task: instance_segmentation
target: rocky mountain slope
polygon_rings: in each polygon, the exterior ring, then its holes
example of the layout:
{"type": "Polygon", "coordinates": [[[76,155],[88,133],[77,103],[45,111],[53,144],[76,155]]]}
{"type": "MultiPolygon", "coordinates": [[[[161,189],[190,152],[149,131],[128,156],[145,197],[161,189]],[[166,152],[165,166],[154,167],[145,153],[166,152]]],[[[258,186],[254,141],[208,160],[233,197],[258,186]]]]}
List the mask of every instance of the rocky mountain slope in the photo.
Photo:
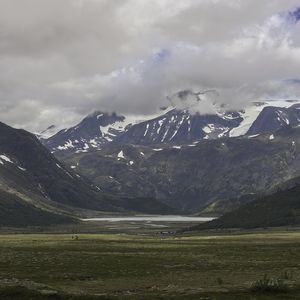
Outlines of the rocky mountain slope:
{"type": "Polygon", "coordinates": [[[205,140],[184,145],[164,145],[148,146],[109,144],[103,147],[101,151],[93,151],[86,153],[78,153],[65,158],[65,163],[78,172],[91,180],[103,190],[121,195],[130,195],[140,197],[148,197],[153,196],[158,200],[162,200],[177,209],[186,212],[196,212],[217,201],[233,199],[246,195],[272,192],[277,185],[300,175],[300,128],[286,127],[273,134],[265,134],[258,136],[246,136],[235,138],[224,138],[216,140],[205,140]]]}

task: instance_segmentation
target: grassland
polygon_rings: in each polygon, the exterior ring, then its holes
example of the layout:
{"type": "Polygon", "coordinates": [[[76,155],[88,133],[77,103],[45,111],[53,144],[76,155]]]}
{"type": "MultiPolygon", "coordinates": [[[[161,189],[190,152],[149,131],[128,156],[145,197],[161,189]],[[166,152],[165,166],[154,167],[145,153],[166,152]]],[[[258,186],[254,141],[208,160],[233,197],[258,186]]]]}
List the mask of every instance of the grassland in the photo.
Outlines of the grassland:
{"type": "Polygon", "coordinates": [[[268,231],[264,232],[227,234],[207,234],[188,236],[168,236],[117,234],[78,234],[78,240],[72,240],[72,234],[0,234],[0,299],[9,299],[142,299],[199,299],[226,300],[241,299],[245,300],[300,299],[300,231],[295,231],[268,231]],[[289,287],[286,293],[262,293],[250,291],[252,283],[262,278],[266,274],[272,278],[281,280],[289,287]],[[23,286],[22,290],[15,286],[23,286]]]}

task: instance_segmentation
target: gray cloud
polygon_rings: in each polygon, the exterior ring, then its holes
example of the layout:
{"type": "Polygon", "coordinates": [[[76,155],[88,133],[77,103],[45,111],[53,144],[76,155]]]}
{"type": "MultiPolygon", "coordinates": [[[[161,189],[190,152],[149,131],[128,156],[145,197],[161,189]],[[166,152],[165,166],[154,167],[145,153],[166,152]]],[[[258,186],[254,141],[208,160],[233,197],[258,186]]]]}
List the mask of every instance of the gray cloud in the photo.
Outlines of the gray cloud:
{"type": "MultiPolygon", "coordinates": [[[[95,109],[131,114],[152,114],[157,108],[166,104],[166,96],[185,88],[203,89],[216,88],[219,96],[211,95],[212,100],[233,107],[241,107],[249,101],[272,97],[300,97],[299,84],[293,84],[282,81],[291,78],[299,78],[300,55],[299,25],[286,14],[300,5],[298,0],[275,0],[271,1],[251,0],[155,0],[150,1],[142,0],[0,0],[0,119],[12,125],[37,131],[55,122],[65,126],[75,123],[86,114],[95,109]]],[[[204,113],[211,109],[205,105],[198,110],[204,113]]]]}

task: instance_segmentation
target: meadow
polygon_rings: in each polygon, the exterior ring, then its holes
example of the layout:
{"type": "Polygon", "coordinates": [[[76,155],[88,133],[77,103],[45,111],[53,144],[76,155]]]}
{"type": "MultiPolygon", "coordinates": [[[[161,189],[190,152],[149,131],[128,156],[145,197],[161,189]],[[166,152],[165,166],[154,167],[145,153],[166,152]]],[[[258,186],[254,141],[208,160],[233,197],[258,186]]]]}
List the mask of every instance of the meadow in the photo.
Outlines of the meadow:
{"type": "Polygon", "coordinates": [[[259,232],[211,233],[195,233],[191,235],[163,235],[151,233],[127,233],[89,234],[79,233],[75,235],[63,233],[23,234],[0,234],[0,299],[135,299],[190,299],[224,300],[243,299],[255,300],[284,299],[300,299],[300,230],[268,230],[259,232]],[[283,289],[265,290],[252,288],[264,277],[273,282],[282,284],[283,289]]]}

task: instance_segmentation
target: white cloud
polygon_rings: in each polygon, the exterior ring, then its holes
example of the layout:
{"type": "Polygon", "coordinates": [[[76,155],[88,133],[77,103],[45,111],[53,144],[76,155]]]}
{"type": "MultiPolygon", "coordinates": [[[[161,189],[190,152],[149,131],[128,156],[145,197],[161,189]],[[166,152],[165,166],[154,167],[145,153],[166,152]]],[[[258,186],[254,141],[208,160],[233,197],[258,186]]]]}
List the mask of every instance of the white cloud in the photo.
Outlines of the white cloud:
{"type": "MultiPolygon", "coordinates": [[[[214,100],[233,107],[242,106],[248,101],[266,97],[299,97],[299,85],[282,82],[290,78],[299,78],[300,51],[299,26],[288,12],[294,10],[299,4],[299,0],[274,0],[270,1],[252,0],[113,0],[0,0],[0,119],[5,122],[32,130],[39,130],[53,123],[61,122],[66,125],[75,122],[93,109],[113,110],[126,113],[146,114],[151,113],[164,104],[165,95],[182,88],[216,88],[220,94],[214,100]]],[[[200,107],[199,111],[206,112],[208,108],[200,107]]]]}

